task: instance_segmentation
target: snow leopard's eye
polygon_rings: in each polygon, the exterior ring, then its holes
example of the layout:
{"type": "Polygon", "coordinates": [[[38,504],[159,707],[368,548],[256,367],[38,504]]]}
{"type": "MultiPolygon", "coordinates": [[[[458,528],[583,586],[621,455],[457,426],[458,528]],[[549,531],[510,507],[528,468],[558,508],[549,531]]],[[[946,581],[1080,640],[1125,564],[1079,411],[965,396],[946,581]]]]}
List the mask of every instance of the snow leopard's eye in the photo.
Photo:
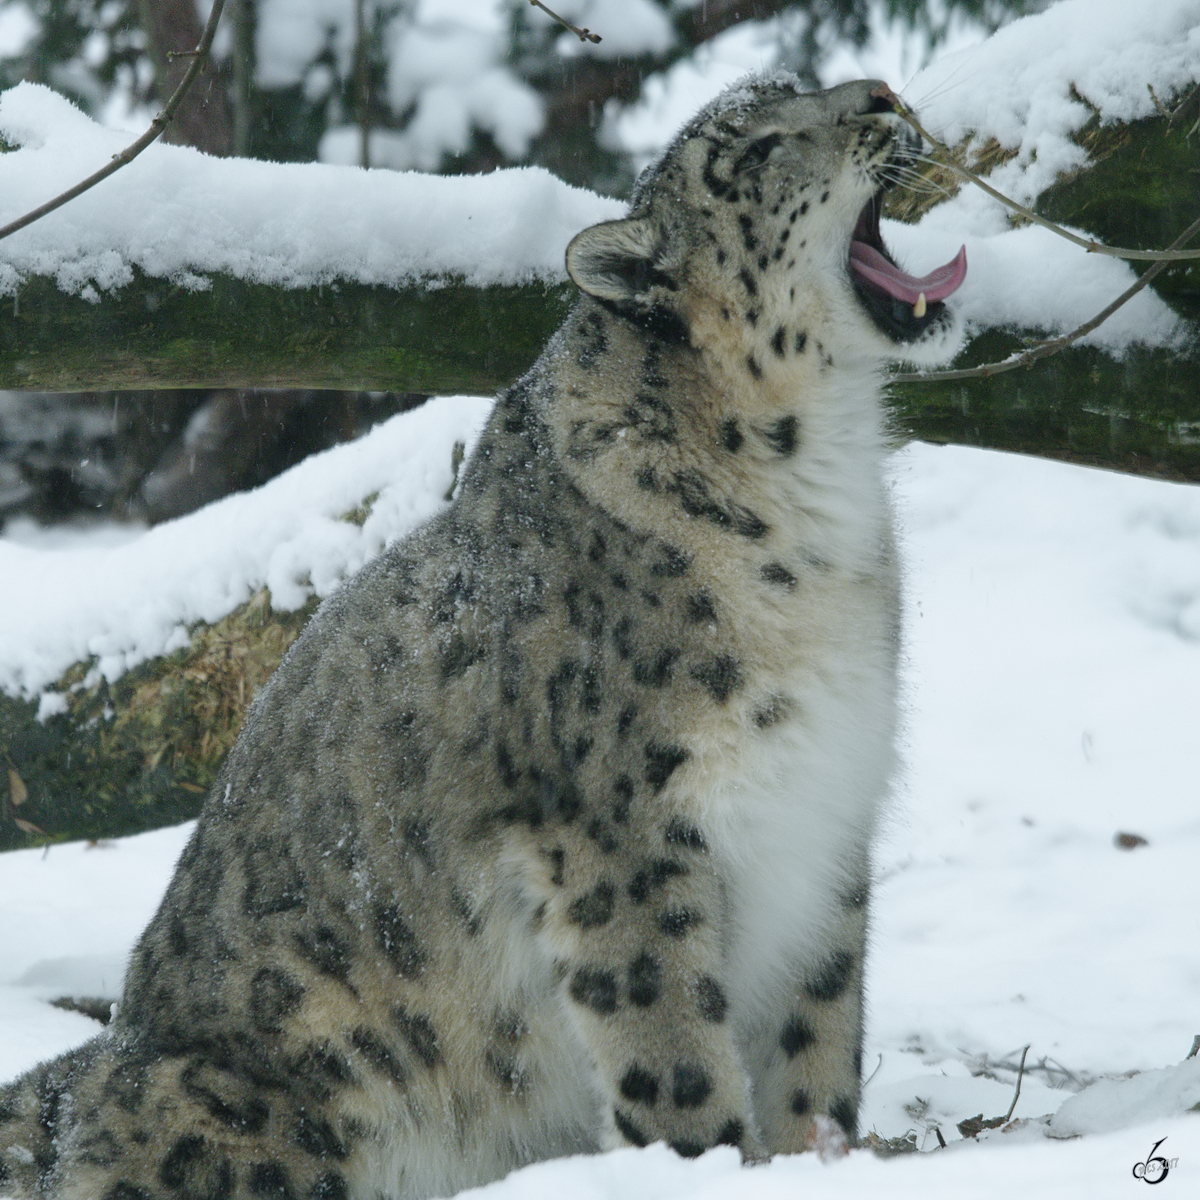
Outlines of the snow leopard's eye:
{"type": "Polygon", "coordinates": [[[748,145],[735,162],[732,169],[735,175],[763,168],[773,149],[781,143],[783,137],[778,133],[773,133],[757,139],[748,145]]]}

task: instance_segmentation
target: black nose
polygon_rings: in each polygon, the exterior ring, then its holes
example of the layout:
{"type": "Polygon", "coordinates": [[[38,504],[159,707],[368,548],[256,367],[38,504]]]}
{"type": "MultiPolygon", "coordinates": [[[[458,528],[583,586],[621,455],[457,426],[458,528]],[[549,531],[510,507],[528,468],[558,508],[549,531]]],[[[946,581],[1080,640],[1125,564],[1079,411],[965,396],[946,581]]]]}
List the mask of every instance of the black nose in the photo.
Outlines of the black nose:
{"type": "Polygon", "coordinates": [[[869,114],[886,113],[893,113],[897,112],[896,98],[888,86],[884,85],[872,91],[869,105],[865,111],[869,114]]]}

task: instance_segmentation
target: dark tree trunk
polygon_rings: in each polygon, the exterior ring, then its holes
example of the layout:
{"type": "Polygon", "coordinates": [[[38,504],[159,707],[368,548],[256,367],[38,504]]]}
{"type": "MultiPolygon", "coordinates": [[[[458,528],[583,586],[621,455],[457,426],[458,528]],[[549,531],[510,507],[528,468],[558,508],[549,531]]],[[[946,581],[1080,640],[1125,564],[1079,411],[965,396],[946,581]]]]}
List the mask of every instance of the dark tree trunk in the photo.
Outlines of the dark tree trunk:
{"type": "MultiPolygon", "coordinates": [[[[163,141],[195,147],[212,155],[228,155],[233,147],[233,124],[227,92],[226,71],[211,61],[192,87],[163,136],[163,141]]],[[[187,57],[168,58],[170,53],[178,54],[194,50],[199,43],[203,28],[194,0],[139,0],[139,10],[155,64],[160,95],[163,101],[174,92],[190,64],[187,57]]]]}

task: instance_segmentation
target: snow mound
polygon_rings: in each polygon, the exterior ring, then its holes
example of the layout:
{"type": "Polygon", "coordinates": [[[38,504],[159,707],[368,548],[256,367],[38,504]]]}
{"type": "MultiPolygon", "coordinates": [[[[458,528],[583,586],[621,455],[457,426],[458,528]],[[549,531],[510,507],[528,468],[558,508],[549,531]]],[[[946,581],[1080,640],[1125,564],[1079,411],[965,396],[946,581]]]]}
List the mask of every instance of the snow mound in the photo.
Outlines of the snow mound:
{"type": "MultiPolygon", "coordinates": [[[[380,425],[365,438],[313,456],[254,491],[232,495],[197,512],[137,534],[118,546],[97,547],[86,542],[51,549],[0,538],[0,689],[14,695],[37,695],[74,663],[95,658],[100,671],[110,682],[140,662],[187,645],[189,625],[219,620],[266,586],[275,609],[295,610],[312,595],[324,596],[386,546],[439,511],[452,481],[452,445],[462,439],[469,450],[490,411],[491,401],[473,397],[439,398],[380,425]],[[370,512],[361,526],[339,518],[373,495],[370,512]]],[[[41,707],[43,716],[55,710],[52,702],[41,707]]]]}
{"type": "MultiPolygon", "coordinates": [[[[920,113],[924,126],[950,146],[971,135],[974,146],[993,138],[1017,156],[991,173],[988,182],[1008,196],[1028,206],[1061,175],[1087,165],[1087,153],[1070,138],[1097,113],[1102,122],[1131,121],[1155,114],[1152,92],[1169,100],[1200,80],[1200,0],[1162,0],[1140,5],[1123,0],[1062,0],[1044,12],[1013,22],[979,45],[940,57],[907,84],[901,94],[920,113]]],[[[1036,225],[1011,229],[1007,207],[968,184],[952,200],[931,210],[915,228],[885,222],[885,235],[902,257],[936,261],[947,241],[965,240],[971,271],[955,303],[973,329],[1001,326],[1065,333],[1083,323],[1132,284],[1137,276],[1127,263],[1090,254],[1036,225]]],[[[1147,289],[1082,341],[1118,353],[1134,344],[1183,346],[1187,327],[1159,297],[1147,289]]]]}
{"type": "Polygon", "coordinates": [[[1127,1079],[1098,1081],[1063,1103],[1051,1119],[1049,1128],[1052,1136],[1064,1137],[1086,1134],[1104,1133],[1178,1116],[1190,1111],[1200,1111],[1200,1058],[1193,1058],[1171,1067],[1143,1072],[1127,1079]]]}
{"type": "MultiPolygon", "coordinates": [[[[568,185],[541,168],[519,168],[478,176],[446,177],[316,164],[282,164],[207,156],[191,148],[155,143],[133,162],[80,197],[0,243],[0,295],[14,295],[25,275],[50,276],[67,292],[118,288],[133,279],[133,268],[195,288],[207,287],[206,274],[225,273],[246,281],[295,288],[345,281],[396,286],[455,276],[475,286],[564,280],[565,245],[582,226],[623,215],[625,205],[568,185]]],[[[0,155],[0,223],[5,223],[57,195],[103,165],[129,143],[129,135],[102,128],[58,94],[39,84],[23,83],[0,95],[0,136],[19,149],[0,155]]]]}
{"type": "MultiPolygon", "coordinates": [[[[1149,4],[1131,4],[1126,0],[1061,0],[1044,11],[1001,28],[981,45],[941,57],[914,77],[904,89],[905,98],[923,113],[925,127],[952,146],[970,134],[977,144],[994,137],[1004,147],[1017,150],[1017,159],[991,176],[994,186],[1027,204],[1064,172],[1085,164],[1086,153],[1070,139],[1097,112],[1102,122],[1131,121],[1156,114],[1151,88],[1163,101],[1192,87],[1200,69],[1200,4],[1195,0],[1156,0],[1149,4]]],[[[978,191],[970,192],[985,206],[997,204],[978,191]]]]}

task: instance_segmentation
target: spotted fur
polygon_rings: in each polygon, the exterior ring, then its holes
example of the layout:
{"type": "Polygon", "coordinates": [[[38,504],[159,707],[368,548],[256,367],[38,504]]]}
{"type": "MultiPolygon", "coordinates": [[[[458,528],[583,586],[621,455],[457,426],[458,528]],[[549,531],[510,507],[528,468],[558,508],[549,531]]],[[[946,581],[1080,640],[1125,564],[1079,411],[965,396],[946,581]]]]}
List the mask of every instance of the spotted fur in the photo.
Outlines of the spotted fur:
{"type": "Polygon", "coordinates": [[[582,299],[532,371],[499,399],[450,508],[364,569],[318,612],[250,713],[156,915],[134,951],[118,1016],[107,1034],[0,1090],[0,1188],[31,1200],[425,1197],[453,1193],[538,1158],[663,1139],[685,1157],[728,1143],[748,1157],[803,1149],[815,1115],[828,1114],[853,1137],[858,1103],[869,842],[893,765],[898,579],[880,463],[888,446],[877,390],[880,363],[899,354],[932,360],[950,341],[933,312],[917,345],[899,347],[859,301],[846,270],[849,236],[901,142],[898,123],[865,82],[806,96],[789,76],[745,83],[700,113],[638,185],[629,217],[581,232],[567,254],[582,299]]]}

